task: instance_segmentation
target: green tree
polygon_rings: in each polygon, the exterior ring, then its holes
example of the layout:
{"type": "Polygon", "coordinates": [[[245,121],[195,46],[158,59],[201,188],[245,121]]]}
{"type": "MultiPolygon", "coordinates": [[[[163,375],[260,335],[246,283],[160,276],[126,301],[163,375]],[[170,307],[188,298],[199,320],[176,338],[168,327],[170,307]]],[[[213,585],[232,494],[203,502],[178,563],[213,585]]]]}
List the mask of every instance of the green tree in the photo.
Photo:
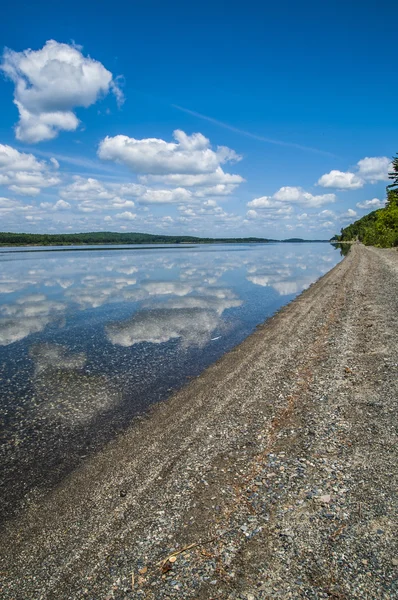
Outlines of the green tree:
{"type": "Polygon", "coordinates": [[[388,173],[389,179],[393,180],[393,184],[392,182],[388,187],[387,185],[387,189],[391,189],[398,188],[398,155],[395,157],[393,157],[392,162],[392,171],[388,173]]]}

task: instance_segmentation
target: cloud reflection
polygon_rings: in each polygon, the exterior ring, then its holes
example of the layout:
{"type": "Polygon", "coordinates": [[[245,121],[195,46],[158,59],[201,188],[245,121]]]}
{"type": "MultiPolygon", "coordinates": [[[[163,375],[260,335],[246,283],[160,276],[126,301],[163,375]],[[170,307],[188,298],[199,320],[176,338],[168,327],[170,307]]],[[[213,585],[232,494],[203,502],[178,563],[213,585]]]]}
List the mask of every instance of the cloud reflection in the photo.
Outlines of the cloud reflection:
{"type": "Polygon", "coordinates": [[[219,323],[219,316],[216,312],[200,308],[161,308],[157,309],[140,311],[131,318],[123,322],[111,324],[106,327],[106,333],[110,343],[126,347],[143,342],[158,344],[166,342],[172,339],[181,338],[183,347],[192,346],[202,347],[208,342],[212,332],[216,329],[219,323]]]}
{"type": "Polygon", "coordinates": [[[35,372],[32,379],[36,397],[36,411],[39,416],[62,422],[70,426],[87,423],[100,414],[116,405],[120,399],[120,394],[106,375],[88,373],[83,370],[87,360],[85,353],[71,353],[64,345],[41,343],[32,346],[29,353],[35,365],[35,372]]]}

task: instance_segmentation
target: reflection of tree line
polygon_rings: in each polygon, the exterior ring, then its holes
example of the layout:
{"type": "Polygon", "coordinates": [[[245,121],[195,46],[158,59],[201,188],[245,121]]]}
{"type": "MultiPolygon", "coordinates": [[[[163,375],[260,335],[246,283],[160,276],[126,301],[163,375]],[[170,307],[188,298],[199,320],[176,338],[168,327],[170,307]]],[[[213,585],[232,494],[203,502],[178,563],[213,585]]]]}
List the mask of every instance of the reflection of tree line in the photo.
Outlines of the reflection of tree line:
{"type": "Polygon", "coordinates": [[[345,243],[335,243],[331,245],[336,249],[340,251],[340,255],[342,256],[346,256],[349,252],[351,247],[351,244],[345,243]]]}

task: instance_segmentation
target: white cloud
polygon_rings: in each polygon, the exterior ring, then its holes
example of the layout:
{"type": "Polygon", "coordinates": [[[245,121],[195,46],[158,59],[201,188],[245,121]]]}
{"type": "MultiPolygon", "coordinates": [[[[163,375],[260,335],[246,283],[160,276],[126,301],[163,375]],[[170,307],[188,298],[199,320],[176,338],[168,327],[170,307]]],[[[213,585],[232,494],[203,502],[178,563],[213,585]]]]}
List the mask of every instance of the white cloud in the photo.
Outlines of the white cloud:
{"type": "Polygon", "coordinates": [[[40,193],[40,189],[35,187],[11,185],[10,187],[9,185],[9,190],[19,195],[28,196],[36,196],[40,193]]]}
{"type": "Polygon", "coordinates": [[[38,51],[28,49],[18,53],[10,49],[5,49],[0,69],[15,83],[14,102],[19,109],[20,119],[16,127],[16,139],[30,143],[34,143],[55,138],[61,130],[75,131],[80,122],[72,110],[77,107],[87,107],[95,103],[100,96],[112,91],[120,103],[124,99],[112,74],[99,62],[89,57],[84,57],[80,47],[50,40],[38,51]]]}
{"type": "Polygon", "coordinates": [[[388,173],[391,166],[391,162],[389,158],[385,157],[366,157],[357,163],[359,176],[365,180],[371,183],[375,183],[379,181],[384,181],[388,180],[388,173]]]}
{"type": "Polygon", "coordinates": [[[357,189],[363,187],[364,183],[363,180],[354,173],[350,172],[344,172],[337,170],[333,170],[328,173],[323,175],[317,182],[321,187],[330,188],[335,188],[347,190],[352,189],[357,189]]]}
{"type": "Polygon", "coordinates": [[[344,190],[357,189],[361,188],[367,183],[375,183],[379,181],[384,181],[388,180],[388,172],[391,165],[390,159],[386,157],[366,157],[358,161],[355,168],[355,172],[347,171],[345,172],[337,170],[333,170],[328,173],[323,175],[318,181],[318,185],[328,188],[336,188],[344,190]]]}
{"type": "Polygon", "coordinates": [[[133,208],[136,204],[128,197],[134,197],[136,201],[143,205],[154,204],[156,205],[198,203],[202,200],[206,200],[203,205],[208,206],[206,198],[210,195],[226,195],[230,190],[220,190],[218,185],[211,188],[201,188],[197,190],[191,190],[180,187],[169,189],[158,189],[138,184],[128,183],[106,183],[93,178],[86,178],[79,176],[74,176],[74,182],[60,190],[61,197],[69,201],[79,201],[79,209],[84,212],[91,212],[104,209],[116,209],[133,208]]]}
{"type": "Polygon", "coordinates": [[[10,213],[17,211],[22,211],[27,210],[30,208],[28,205],[24,205],[18,201],[3,197],[0,197],[0,215],[10,213]]]}
{"type": "Polygon", "coordinates": [[[140,176],[140,181],[143,183],[161,183],[167,185],[181,187],[190,187],[213,186],[224,185],[232,189],[241,183],[245,181],[241,175],[225,173],[219,165],[212,173],[192,174],[178,174],[178,173],[163,175],[144,175],[140,176]]]}
{"type": "Polygon", "coordinates": [[[334,223],[331,221],[324,221],[319,224],[319,227],[323,229],[329,229],[334,226],[334,223]]]}
{"type": "Polygon", "coordinates": [[[79,202],[78,208],[82,212],[92,212],[106,210],[117,210],[130,209],[135,207],[134,201],[125,197],[137,196],[145,192],[145,187],[134,184],[105,183],[93,178],[86,178],[79,176],[75,176],[73,183],[65,187],[60,190],[60,196],[64,199],[71,202],[79,202]]]}
{"type": "Polygon", "coordinates": [[[314,195],[306,191],[299,187],[293,186],[282,186],[272,197],[264,196],[251,201],[246,205],[258,209],[279,209],[280,214],[287,211],[282,209],[284,204],[297,204],[310,207],[316,207],[335,202],[336,198],[335,194],[330,194],[314,195]]]}
{"type": "Polygon", "coordinates": [[[267,196],[263,196],[252,200],[252,201],[248,202],[247,205],[249,207],[261,209],[265,209],[269,208],[270,209],[282,206],[280,202],[275,202],[272,198],[267,196]]]}
{"type": "Polygon", "coordinates": [[[74,176],[74,182],[61,190],[60,193],[63,197],[74,201],[97,200],[108,200],[116,196],[108,190],[103,183],[93,178],[86,178],[79,176],[74,176]]]}
{"type": "Polygon", "coordinates": [[[302,190],[300,188],[292,186],[284,186],[279,189],[272,197],[278,200],[285,202],[295,202],[299,201],[302,194],[302,190]]]}
{"type": "Polygon", "coordinates": [[[195,133],[190,136],[180,130],[175,130],[173,135],[176,142],[167,142],[159,138],[135,139],[121,134],[114,137],[107,137],[101,141],[98,151],[98,155],[101,159],[113,161],[126,166],[138,173],[154,175],[183,174],[193,175],[213,173],[223,164],[227,162],[240,160],[241,157],[232,150],[228,148],[220,146],[215,151],[211,149],[209,140],[200,133],[195,133]]]}
{"type": "Polygon", "coordinates": [[[342,214],[342,217],[347,218],[352,218],[357,216],[357,215],[356,211],[350,208],[346,211],[346,212],[342,214]]]}
{"type": "Polygon", "coordinates": [[[33,154],[23,153],[8,145],[0,144],[0,167],[1,171],[43,171],[46,167],[45,161],[39,161],[33,154]]]}
{"type": "Polygon", "coordinates": [[[135,220],[137,216],[136,214],[129,212],[131,211],[128,211],[118,214],[115,215],[115,218],[121,220],[135,220]]]}
{"type": "Polygon", "coordinates": [[[192,192],[183,188],[177,188],[175,189],[165,190],[147,189],[144,193],[139,199],[139,203],[150,204],[161,204],[180,203],[189,202],[192,198],[192,192]]]}
{"type": "Polygon", "coordinates": [[[377,198],[372,198],[374,199],[364,201],[362,202],[358,202],[356,205],[358,208],[366,210],[369,209],[374,210],[385,207],[385,200],[381,200],[377,198]]]}
{"type": "Polygon", "coordinates": [[[42,188],[54,186],[60,183],[60,179],[58,175],[54,175],[54,170],[55,166],[53,162],[40,161],[32,154],[23,153],[8,145],[0,144],[0,185],[6,186],[15,194],[27,196],[35,196],[39,194],[42,188]]]}
{"type": "Polygon", "coordinates": [[[329,210],[322,210],[318,215],[318,217],[325,218],[333,218],[335,217],[335,213],[333,211],[329,210]]]}
{"type": "Polygon", "coordinates": [[[67,210],[71,208],[71,204],[61,199],[57,201],[54,206],[54,210],[67,210]]]}
{"type": "Polygon", "coordinates": [[[41,216],[37,215],[27,215],[26,214],[25,219],[32,222],[41,221],[44,219],[41,216]]]}

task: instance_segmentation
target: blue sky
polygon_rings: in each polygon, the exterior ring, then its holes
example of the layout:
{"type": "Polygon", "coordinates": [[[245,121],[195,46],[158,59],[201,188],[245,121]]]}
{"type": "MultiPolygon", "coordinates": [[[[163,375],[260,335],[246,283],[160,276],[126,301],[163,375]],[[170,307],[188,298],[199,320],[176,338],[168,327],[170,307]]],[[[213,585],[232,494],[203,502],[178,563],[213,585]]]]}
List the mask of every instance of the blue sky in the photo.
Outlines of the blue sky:
{"type": "Polygon", "coordinates": [[[201,235],[327,238],[363,214],[383,205],[389,160],[397,149],[395,30],[392,1],[354,1],[265,3],[243,2],[88,2],[82,1],[59,5],[49,1],[9,5],[0,25],[0,41],[3,51],[0,84],[0,230],[50,232],[108,230],[201,235]]]}

